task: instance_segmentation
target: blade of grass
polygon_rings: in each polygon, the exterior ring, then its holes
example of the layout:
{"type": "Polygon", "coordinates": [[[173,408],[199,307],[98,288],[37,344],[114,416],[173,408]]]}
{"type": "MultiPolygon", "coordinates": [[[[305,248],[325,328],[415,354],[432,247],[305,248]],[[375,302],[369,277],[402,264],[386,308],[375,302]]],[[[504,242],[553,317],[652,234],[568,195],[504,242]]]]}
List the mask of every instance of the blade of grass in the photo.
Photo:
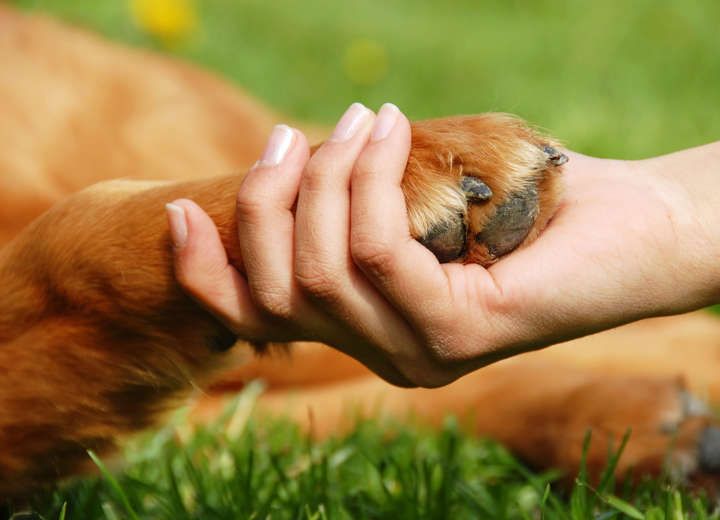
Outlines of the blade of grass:
{"type": "Polygon", "coordinates": [[[603,497],[603,498],[606,503],[613,508],[618,511],[636,520],[645,520],[645,516],[636,508],[629,503],[613,495],[607,495],[603,497]]]}
{"type": "Polygon", "coordinates": [[[576,483],[572,492],[570,503],[571,515],[573,519],[582,520],[591,516],[591,511],[587,489],[588,487],[587,457],[592,437],[592,433],[589,429],[585,435],[583,442],[582,453],[579,472],[576,479],[576,483]]]}
{"type": "Polygon", "coordinates": [[[619,447],[610,457],[606,467],[602,474],[597,490],[600,493],[605,493],[612,490],[607,488],[613,483],[615,470],[624,451],[629,440],[632,431],[629,427],[623,436],[619,447]]]}
{"type": "Polygon", "coordinates": [[[685,517],[683,508],[682,497],[680,493],[677,490],[673,492],[673,520],[685,520],[685,517]]]}
{"type": "Polygon", "coordinates": [[[139,520],[139,518],[131,506],[127,497],[118,482],[97,455],[91,450],[87,450],[88,454],[100,471],[103,476],[119,499],[123,507],[132,520],[139,520]]]}

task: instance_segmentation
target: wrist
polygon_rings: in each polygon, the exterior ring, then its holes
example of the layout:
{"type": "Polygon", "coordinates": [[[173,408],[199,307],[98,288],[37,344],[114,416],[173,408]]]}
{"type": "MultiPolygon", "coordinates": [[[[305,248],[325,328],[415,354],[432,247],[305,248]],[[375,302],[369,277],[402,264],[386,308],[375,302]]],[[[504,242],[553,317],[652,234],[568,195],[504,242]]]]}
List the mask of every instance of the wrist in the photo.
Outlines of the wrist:
{"type": "Polygon", "coordinates": [[[674,264],[667,266],[678,285],[671,288],[673,294],[669,299],[668,313],[684,312],[720,302],[720,210],[720,192],[718,185],[720,178],[720,142],[634,163],[651,180],[649,184],[665,208],[669,234],[667,238],[672,247],[672,254],[665,260],[674,264]]]}

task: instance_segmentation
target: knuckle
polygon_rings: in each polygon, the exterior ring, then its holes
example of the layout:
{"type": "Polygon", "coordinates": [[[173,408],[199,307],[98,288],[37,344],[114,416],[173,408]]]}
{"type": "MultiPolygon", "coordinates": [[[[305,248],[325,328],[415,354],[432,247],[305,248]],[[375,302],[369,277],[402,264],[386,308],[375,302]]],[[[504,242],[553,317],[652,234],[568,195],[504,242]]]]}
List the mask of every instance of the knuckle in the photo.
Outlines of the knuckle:
{"type": "Polygon", "coordinates": [[[261,217],[266,211],[265,203],[263,201],[267,198],[258,196],[252,189],[241,189],[238,193],[236,200],[236,210],[238,219],[245,221],[253,221],[261,217]]]}
{"type": "Polygon", "coordinates": [[[328,178],[332,176],[332,173],[335,169],[333,162],[326,159],[321,161],[319,158],[313,157],[308,163],[301,181],[301,189],[305,191],[315,192],[320,191],[327,187],[328,183],[328,178]]]}
{"type": "Polygon", "coordinates": [[[387,171],[379,157],[375,154],[365,151],[359,156],[354,165],[351,176],[352,182],[357,183],[374,183],[388,179],[387,171]]]}
{"type": "Polygon", "coordinates": [[[297,268],[295,278],[298,285],[302,291],[316,299],[327,301],[334,301],[336,298],[338,285],[330,269],[318,263],[314,265],[306,262],[297,268]]]}
{"type": "Polygon", "coordinates": [[[292,319],[292,307],[290,301],[290,297],[288,293],[279,288],[275,287],[259,288],[255,287],[250,289],[253,301],[260,311],[273,318],[288,321],[292,319]]]}
{"type": "Polygon", "coordinates": [[[393,271],[395,260],[391,247],[383,242],[375,239],[357,239],[351,245],[351,254],[354,262],[363,268],[377,274],[387,274],[393,271]]]}
{"type": "Polygon", "coordinates": [[[355,163],[352,173],[352,179],[354,180],[372,177],[376,174],[377,170],[375,166],[371,157],[369,157],[367,153],[362,153],[358,158],[355,163]]]}

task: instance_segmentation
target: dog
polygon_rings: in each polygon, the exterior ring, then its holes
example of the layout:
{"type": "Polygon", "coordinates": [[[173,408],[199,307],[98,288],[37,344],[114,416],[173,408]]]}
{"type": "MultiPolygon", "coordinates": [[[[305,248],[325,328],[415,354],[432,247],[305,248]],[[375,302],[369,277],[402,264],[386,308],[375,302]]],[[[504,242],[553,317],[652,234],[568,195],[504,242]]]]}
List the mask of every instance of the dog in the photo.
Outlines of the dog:
{"type": "MultiPolygon", "coordinates": [[[[560,468],[573,475],[579,466],[582,438],[590,427],[596,434],[587,459],[592,475],[604,466],[609,446],[630,427],[633,433],[617,472],[659,474],[668,464],[679,477],[709,482],[720,468],[718,430],[694,393],[717,403],[720,391],[714,371],[720,351],[720,323],[703,314],[654,319],[491,365],[446,387],[432,390],[395,388],[375,378],[362,366],[335,350],[316,344],[292,344],[290,356],[253,356],[253,346],[238,340],[183,292],[174,278],[164,203],[183,196],[197,201],[216,222],[231,259],[240,263],[234,219],[235,196],[243,175],[212,176],[245,170],[258,156],[277,116],[255,100],[207,73],[169,58],[112,44],[94,35],[38,15],[26,15],[0,5],[0,193],[0,282],[4,290],[0,303],[0,497],[16,497],[90,469],[86,449],[108,454],[127,436],[157,422],[168,409],[186,401],[192,386],[210,389],[195,405],[193,421],[211,420],[229,394],[253,378],[265,379],[268,390],[258,403],[267,410],[288,413],[307,426],[307,407],[313,410],[312,434],[322,436],[347,428],[346,405],[369,414],[381,402],[380,413],[412,413],[434,423],[447,413],[472,414],[475,433],[497,438],[532,466],[560,468]]],[[[412,233],[443,259],[488,264],[537,237],[561,200],[563,156],[554,141],[536,133],[520,120],[496,113],[413,123],[412,153],[403,183],[412,233]],[[487,229],[505,200],[529,186],[537,192],[536,216],[506,248],[502,231],[484,240],[465,241],[487,229]]]]}

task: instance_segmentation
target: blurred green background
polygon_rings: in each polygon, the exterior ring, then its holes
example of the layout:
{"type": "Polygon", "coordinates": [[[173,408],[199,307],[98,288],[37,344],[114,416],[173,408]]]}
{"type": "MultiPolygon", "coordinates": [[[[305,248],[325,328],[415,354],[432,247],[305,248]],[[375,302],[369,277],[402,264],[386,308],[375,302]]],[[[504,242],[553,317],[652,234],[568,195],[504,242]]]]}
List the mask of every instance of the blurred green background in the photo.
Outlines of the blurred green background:
{"type": "Polygon", "coordinates": [[[659,0],[607,1],[563,0],[450,0],[444,1],[398,0],[197,0],[194,4],[187,0],[15,0],[16,5],[53,13],[67,20],[94,28],[114,39],[168,52],[213,70],[257,96],[282,113],[311,122],[331,124],[350,102],[359,100],[374,108],[387,100],[396,103],[413,118],[498,110],[515,113],[558,136],[572,149],[601,156],[637,158],[664,153],[718,139],[720,133],[720,0],[659,0]]]}

